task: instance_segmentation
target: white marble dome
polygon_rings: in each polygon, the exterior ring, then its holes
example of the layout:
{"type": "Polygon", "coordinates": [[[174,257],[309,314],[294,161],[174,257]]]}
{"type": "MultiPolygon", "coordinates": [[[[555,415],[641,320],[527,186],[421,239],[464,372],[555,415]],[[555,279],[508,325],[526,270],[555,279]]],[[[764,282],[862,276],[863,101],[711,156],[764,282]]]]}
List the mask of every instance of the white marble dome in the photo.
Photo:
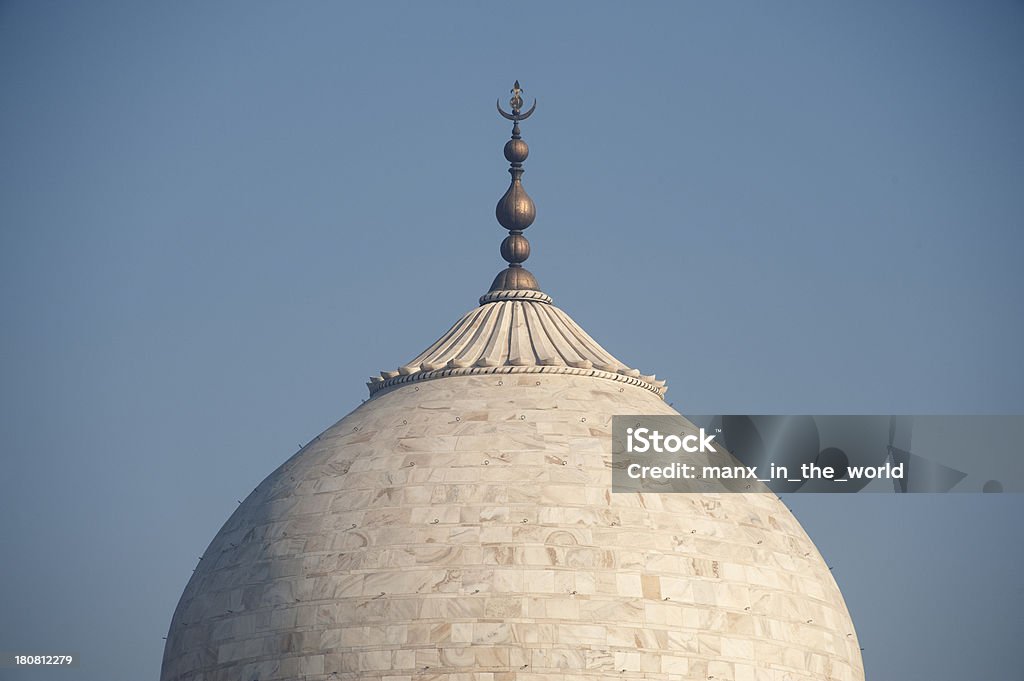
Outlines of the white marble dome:
{"type": "Polygon", "coordinates": [[[281,679],[388,681],[593,681],[714,679],[728,681],[860,681],[865,677],[854,627],[831,573],[795,518],[773,494],[640,494],[611,492],[611,424],[613,414],[676,414],[663,400],[664,384],[619,363],[539,292],[493,293],[417,359],[370,381],[372,398],[320,435],[261,483],[218,532],[181,597],[169,632],[161,676],[163,681],[269,681],[281,679]]]}
{"type": "Polygon", "coordinates": [[[239,507],[207,548],[174,613],[164,653],[161,681],[335,681],[684,681],[863,681],[864,673],[852,621],[829,570],[791,512],[771,493],[666,494],[612,493],[612,418],[616,415],[676,415],[663,399],[666,383],[618,361],[554,304],[523,265],[531,250],[524,235],[537,213],[520,180],[528,150],[518,124],[530,116],[517,80],[505,119],[513,121],[512,138],[504,150],[512,181],[496,208],[497,221],[509,231],[499,250],[508,264],[479,303],[415,359],[370,378],[370,399],[320,435],[262,482],[239,507]]]}

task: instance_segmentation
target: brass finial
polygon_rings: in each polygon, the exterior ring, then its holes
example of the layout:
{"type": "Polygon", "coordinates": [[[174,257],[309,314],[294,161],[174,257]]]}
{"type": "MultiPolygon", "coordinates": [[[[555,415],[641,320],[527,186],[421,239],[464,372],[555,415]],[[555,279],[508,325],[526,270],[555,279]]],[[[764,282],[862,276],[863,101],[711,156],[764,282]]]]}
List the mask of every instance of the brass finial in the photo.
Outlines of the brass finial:
{"type": "MultiPolygon", "coordinates": [[[[502,116],[517,123],[530,117],[536,108],[536,98],[531,109],[524,114],[520,113],[523,103],[522,94],[524,91],[520,86],[517,79],[510,93],[513,95],[509,102],[513,112],[510,114],[501,109],[500,98],[497,103],[497,109],[502,116]]],[[[515,130],[515,134],[518,134],[518,126],[514,126],[515,130]]]]}
{"type": "Polygon", "coordinates": [[[510,102],[514,112],[518,113],[522,106],[522,100],[521,96],[522,90],[519,84],[518,80],[516,80],[512,89],[511,92],[513,96],[510,102]]]}
{"type": "Polygon", "coordinates": [[[497,221],[510,232],[501,245],[501,255],[510,265],[497,275],[490,289],[491,292],[507,290],[540,290],[535,277],[521,265],[529,257],[530,246],[523,233],[533,222],[536,216],[536,206],[522,186],[523,163],[529,154],[528,144],[521,139],[519,123],[532,115],[536,108],[536,99],[528,112],[520,113],[523,105],[522,90],[517,79],[511,91],[512,97],[509,102],[513,113],[504,112],[498,100],[497,110],[505,118],[514,122],[511,138],[504,146],[504,156],[510,162],[509,172],[512,177],[510,186],[496,206],[497,221]]]}

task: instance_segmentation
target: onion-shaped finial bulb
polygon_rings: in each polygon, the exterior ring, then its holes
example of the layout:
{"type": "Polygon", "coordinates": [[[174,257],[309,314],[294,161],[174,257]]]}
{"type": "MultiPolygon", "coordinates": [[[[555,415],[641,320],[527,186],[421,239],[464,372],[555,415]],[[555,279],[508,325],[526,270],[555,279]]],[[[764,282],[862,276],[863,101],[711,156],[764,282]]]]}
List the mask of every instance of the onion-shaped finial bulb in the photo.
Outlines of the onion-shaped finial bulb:
{"type": "MultiPolygon", "coordinates": [[[[508,230],[522,231],[526,229],[534,222],[536,215],[536,208],[533,201],[526,192],[519,178],[514,173],[514,178],[509,188],[496,205],[496,218],[501,225],[508,230]]],[[[520,174],[522,169],[511,169],[518,170],[520,174]]]]}

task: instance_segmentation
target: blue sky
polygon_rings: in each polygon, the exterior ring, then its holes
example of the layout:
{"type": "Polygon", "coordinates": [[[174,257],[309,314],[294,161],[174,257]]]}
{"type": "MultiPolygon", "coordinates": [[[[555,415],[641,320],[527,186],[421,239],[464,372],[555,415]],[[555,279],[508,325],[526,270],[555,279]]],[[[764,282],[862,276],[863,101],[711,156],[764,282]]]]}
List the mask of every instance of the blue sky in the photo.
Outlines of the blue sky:
{"type": "MultiPolygon", "coordinates": [[[[130,679],[156,675],[170,613],[198,557],[237,502],[300,445],[361,402],[369,374],[408,361],[472,306],[501,266],[493,207],[508,183],[501,151],[509,127],[492,109],[517,77],[540,106],[522,130],[532,149],[523,181],[538,207],[529,266],[554,300],[622,361],[670,380],[669,400],[683,413],[1024,413],[1024,317],[1020,312],[1024,242],[1024,7],[1019,2],[781,3],[114,3],[2,2],[0,6],[0,449],[0,538],[4,539],[0,649],[51,648],[80,652],[83,666],[59,678],[130,679]]],[[[801,497],[787,500],[828,559],[850,605],[872,679],[1020,679],[1014,652],[1023,622],[1021,496],[871,497],[801,497]]]]}

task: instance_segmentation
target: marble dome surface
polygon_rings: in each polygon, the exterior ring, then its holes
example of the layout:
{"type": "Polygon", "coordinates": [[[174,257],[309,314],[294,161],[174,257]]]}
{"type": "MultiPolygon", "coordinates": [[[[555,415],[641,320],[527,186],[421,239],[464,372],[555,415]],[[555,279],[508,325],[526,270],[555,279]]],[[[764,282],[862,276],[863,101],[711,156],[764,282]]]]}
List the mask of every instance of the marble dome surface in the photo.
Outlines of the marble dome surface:
{"type": "Polygon", "coordinates": [[[657,393],[645,387],[589,375],[508,373],[449,376],[399,384],[382,390],[307,445],[259,485],[230,518],[207,549],[174,614],[163,661],[162,681],[304,679],[538,681],[545,679],[568,681],[722,679],[734,681],[863,680],[858,641],[841,595],[825,563],[790,511],[773,494],[624,494],[611,492],[611,418],[619,414],[676,414],[657,393]]]}

